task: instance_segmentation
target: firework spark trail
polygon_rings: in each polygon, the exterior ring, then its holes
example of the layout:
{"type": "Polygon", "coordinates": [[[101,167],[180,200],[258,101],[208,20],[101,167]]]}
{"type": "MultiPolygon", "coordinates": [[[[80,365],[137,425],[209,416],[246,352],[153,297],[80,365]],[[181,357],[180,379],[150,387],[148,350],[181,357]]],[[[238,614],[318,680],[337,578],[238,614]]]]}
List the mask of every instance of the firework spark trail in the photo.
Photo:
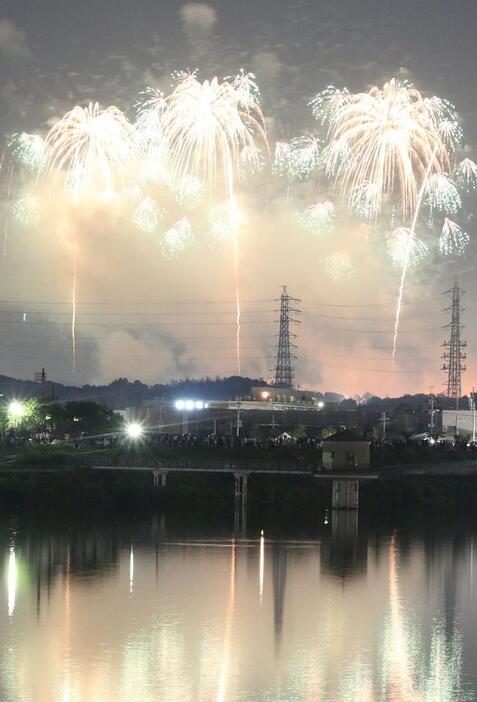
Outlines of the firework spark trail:
{"type": "MultiPolygon", "coordinates": [[[[44,143],[44,153],[39,162],[38,173],[45,178],[50,178],[53,185],[59,185],[70,203],[76,208],[86,203],[104,201],[105,194],[116,193],[117,187],[124,188],[126,170],[131,158],[131,140],[134,129],[121,111],[113,105],[103,110],[97,103],[90,103],[86,108],[76,106],[55,123],[49,132],[44,143]]],[[[72,352],[73,356],[73,374],[76,374],[76,307],[77,285],[77,240],[73,244],[72,318],[71,323],[72,352]]]]}
{"type": "Polygon", "coordinates": [[[399,290],[396,309],[393,337],[392,366],[394,371],[396,356],[398,335],[400,318],[405,282],[410,260],[410,256],[418,218],[424,195],[432,169],[434,161],[438,152],[440,144],[438,143],[435,147],[431,158],[429,161],[426,172],[417,197],[416,204],[411,225],[401,274],[399,290]]]}
{"type": "Polygon", "coordinates": [[[73,375],[76,375],[76,317],[77,295],[77,249],[75,244],[73,252],[73,270],[72,293],[72,307],[71,330],[72,355],[73,361],[73,375]]]}
{"type": "MultiPolygon", "coordinates": [[[[241,316],[240,291],[240,267],[239,249],[238,228],[235,218],[232,223],[233,229],[233,254],[235,294],[236,310],[236,357],[238,374],[241,375],[240,337],[241,325],[241,316]]],[[[233,216],[233,204],[230,202],[231,216],[233,216]]]]}
{"type": "MultiPolygon", "coordinates": [[[[392,79],[381,88],[373,87],[369,92],[353,94],[329,88],[311,102],[316,118],[327,127],[327,145],[325,149],[325,171],[338,181],[351,209],[377,220],[385,203],[397,198],[403,220],[412,215],[406,249],[404,253],[395,318],[392,356],[394,369],[402,301],[407,272],[414,243],[416,227],[425,193],[430,207],[440,210],[452,207],[453,212],[461,206],[459,194],[447,173],[451,172],[450,152],[455,151],[461,142],[462,134],[454,109],[447,101],[437,97],[425,98],[410,84],[392,79]],[[347,153],[346,166],[343,170],[336,164],[336,152],[341,150],[343,144],[347,153]]],[[[463,167],[465,177],[470,169],[470,163],[463,167]]]]}
{"type": "Polygon", "coordinates": [[[239,235],[235,204],[235,179],[241,175],[241,156],[245,150],[256,152],[256,135],[267,145],[264,119],[258,101],[258,94],[252,74],[241,74],[232,84],[226,80],[221,82],[216,78],[201,84],[193,74],[182,77],[172,94],[166,100],[166,107],[160,124],[171,159],[171,174],[176,181],[190,176],[199,178],[211,189],[217,180],[219,171],[227,198],[231,221],[236,311],[237,345],[237,370],[241,373],[240,352],[240,279],[239,272],[240,256],[239,235]]]}

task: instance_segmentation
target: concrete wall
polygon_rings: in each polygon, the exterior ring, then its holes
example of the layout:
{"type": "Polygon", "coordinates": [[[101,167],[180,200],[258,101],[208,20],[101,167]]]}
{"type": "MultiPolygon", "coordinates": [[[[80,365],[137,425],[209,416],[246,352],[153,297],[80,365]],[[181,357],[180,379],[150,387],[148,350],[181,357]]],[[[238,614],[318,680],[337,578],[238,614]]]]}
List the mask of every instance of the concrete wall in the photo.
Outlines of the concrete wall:
{"type": "Polygon", "coordinates": [[[323,447],[322,464],[325,469],[342,469],[365,468],[370,466],[370,446],[369,442],[361,441],[323,441],[323,447]]]}
{"type": "Polygon", "coordinates": [[[359,482],[356,480],[334,480],[332,490],[332,509],[338,509],[357,510],[359,503],[359,482]]]}
{"type": "Polygon", "coordinates": [[[473,429],[473,412],[469,410],[442,410],[442,431],[448,438],[453,438],[456,434],[471,438],[473,429]]]}

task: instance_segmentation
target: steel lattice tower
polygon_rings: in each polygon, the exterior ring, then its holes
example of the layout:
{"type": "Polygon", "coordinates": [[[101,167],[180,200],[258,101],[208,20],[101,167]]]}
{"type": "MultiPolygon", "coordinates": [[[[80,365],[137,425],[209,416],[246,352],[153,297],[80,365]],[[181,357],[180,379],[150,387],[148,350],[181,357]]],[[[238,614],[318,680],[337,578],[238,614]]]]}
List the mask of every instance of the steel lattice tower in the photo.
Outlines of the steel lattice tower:
{"type": "Polygon", "coordinates": [[[442,345],[446,349],[442,356],[443,361],[442,370],[447,372],[447,396],[455,399],[456,403],[456,409],[459,409],[459,402],[461,395],[461,377],[462,371],[466,370],[465,360],[467,354],[461,350],[467,346],[466,341],[461,341],[461,332],[463,328],[461,324],[461,313],[465,310],[461,306],[462,295],[465,293],[459,287],[456,279],[453,288],[444,293],[452,296],[452,304],[443,311],[446,312],[451,312],[451,319],[450,324],[446,325],[443,329],[450,329],[450,340],[446,340],[442,345]]]}
{"type": "Polygon", "coordinates": [[[299,309],[290,307],[290,302],[301,303],[299,299],[290,297],[287,292],[287,287],[284,286],[280,300],[275,300],[280,302],[279,338],[277,350],[274,385],[280,387],[289,388],[293,387],[293,369],[292,360],[296,359],[291,350],[297,347],[290,341],[290,337],[295,338],[296,335],[290,332],[290,322],[300,323],[297,320],[290,317],[290,312],[300,313],[299,309]]]}

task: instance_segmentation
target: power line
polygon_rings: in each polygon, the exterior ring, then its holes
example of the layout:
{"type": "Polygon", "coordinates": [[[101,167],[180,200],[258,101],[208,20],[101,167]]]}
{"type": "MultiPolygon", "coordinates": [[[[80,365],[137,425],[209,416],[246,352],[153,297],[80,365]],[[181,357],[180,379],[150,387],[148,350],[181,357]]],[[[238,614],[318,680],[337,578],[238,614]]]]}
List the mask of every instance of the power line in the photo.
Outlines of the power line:
{"type": "MultiPolygon", "coordinates": [[[[373,303],[351,304],[320,303],[314,303],[314,306],[321,307],[344,308],[376,307],[395,307],[396,302],[394,301],[389,303],[373,303]]],[[[439,297],[434,297],[423,300],[419,300],[414,302],[408,301],[403,301],[400,305],[419,305],[426,304],[430,302],[436,301],[442,299],[439,297]]]]}
{"type": "MultiPolygon", "coordinates": [[[[98,326],[103,327],[121,326],[128,327],[152,327],[156,328],[160,327],[191,326],[198,326],[202,327],[207,326],[217,327],[217,321],[211,322],[189,322],[167,323],[137,323],[119,322],[94,322],[76,323],[76,328],[83,326],[84,327],[98,326]]],[[[71,322],[52,322],[45,320],[0,320],[0,324],[20,325],[25,326],[33,325],[66,327],[71,328],[71,322]]],[[[274,319],[267,320],[242,321],[241,324],[274,324],[274,319]]],[[[220,322],[221,325],[229,325],[236,326],[236,321],[226,322],[220,322]]]]}
{"type": "MultiPolygon", "coordinates": [[[[391,315],[384,317],[346,317],[331,315],[324,315],[320,314],[312,313],[313,318],[320,319],[329,319],[347,321],[389,321],[393,319],[391,315]]],[[[424,315],[412,316],[401,316],[400,319],[408,319],[415,320],[429,317],[429,314],[422,314],[424,315]]]]}
{"type": "MultiPolygon", "coordinates": [[[[80,312],[76,314],[81,317],[100,316],[134,316],[134,318],[141,317],[189,316],[193,317],[202,316],[214,316],[235,315],[235,310],[226,310],[218,311],[208,312],[200,312],[196,311],[186,312],[96,312],[80,312]]],[[[7,314],[30,315],[39,313],[35,311],[35,313],[27,312],[23,309],[15,310],[0,310],[0,313],[7,314]]],[[[243,310],[241,315],[254,314],[267,314],[272,312],[271,308],[264,310],[243,310]]],[[[71,312],[59,312],[47,310],[41,314],[51,316],[62,316],[71,317],[71,312]]]]}
{"type": "MultiPolygon", "coordinates": [[[[192,301],[186,301],[168,302],[164,301],[158,302],[145,301],[141,302],[115,302],[93,301],[92,302],[78,301],[75,306],[118,306],[122,307],[129,306],[172,306],[193,305],[198,306],[206,305],[225,304],[236,305],[236,300],[219,300],[199,301],[196,300],[192,301]]],[[[71,300],[65,301],[11,300],[0,300],[0,304],[51,305],[59,305],[71,307],[71,300]]],[[[252,304],[269,302],[273,303],[274,299],[266,299],[246,300],[241,300],[241,304],[252,304]]]]}

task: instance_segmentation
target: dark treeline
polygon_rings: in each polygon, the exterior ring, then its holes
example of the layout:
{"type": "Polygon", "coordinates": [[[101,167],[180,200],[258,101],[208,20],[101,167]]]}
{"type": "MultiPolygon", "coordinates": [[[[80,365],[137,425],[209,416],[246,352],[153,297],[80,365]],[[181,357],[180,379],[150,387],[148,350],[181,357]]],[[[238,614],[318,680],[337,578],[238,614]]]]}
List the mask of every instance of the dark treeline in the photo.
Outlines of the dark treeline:
{"type": "Polygon", "coordinates": [[[44,385],[28,380],[20,380],[0,375],[0,392],[6,398],[16,398],[37,397],[49,401],[55,400],[60,402],[86,400],[94,401],[114,409],[123,409],[128,406],[135,406],[146,400],[159,397],[172,398],[180,396],[202,397],[213,400],[225,400],[248,396],[252,386],[267,384],[263,379],[253,379],[239,376],[193,379],[174,380],[167,384],[148,385],[138,380],[130,381],[126,378],[119,378],[106,385],[85,385],[81,387],[69,386],[47,381],[44,385]]]}
{"type": "MultiPolygon", "coordinates": [[[[126,378],[119,378],[106,385],[85,385],[81,387],[65,385],[48,381],[44,385],[28,380],[22,380],[0,375],[0,393],[5,398],[19,398],[34,397],[43,398],[46,402],[55,400],[61,402],[69,401],[90,400],[107,406],[112,409],[122,409],[126,407],[139,405],[145,400],[161,397],[172,399],[179,397],[187,397],[210,400],[226,400],[246,397],[250,395],[252,386],[266,386],[265,380],[238,376],[172,380],[166,384],[148,385],[139,380],[130,381],[126,378]]],[[[340,405],[343,411],[365,406],[369,410],[389,410],[418,411],[428,407],[429,396],[421,393],[413,395],[408,394],[395,398],[383,398],[367,393],[360,397],[347,399],[336,393],[323,391],[322,396],[326,400],[340,405]]],[[[452,408],[456,401],[439,395],[437,406],[443,409],[452,408]]],[[[465,396],[460,404],[463,409],[468,407],[465,396]]]]}

